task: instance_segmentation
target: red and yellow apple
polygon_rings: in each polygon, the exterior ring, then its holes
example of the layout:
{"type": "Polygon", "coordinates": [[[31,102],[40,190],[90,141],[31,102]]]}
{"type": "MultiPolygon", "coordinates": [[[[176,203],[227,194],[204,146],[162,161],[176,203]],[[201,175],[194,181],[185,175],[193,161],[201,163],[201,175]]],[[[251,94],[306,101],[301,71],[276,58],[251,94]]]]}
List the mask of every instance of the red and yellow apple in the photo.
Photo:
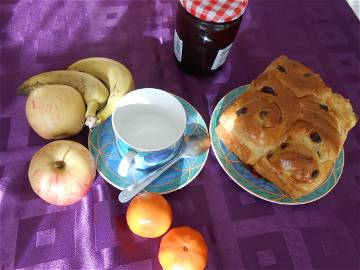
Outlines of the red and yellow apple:
{"type": "Polygon", "coordinates": [[[61,205],[69,205],[78,201],[86,195],[96,175],[96,167],[94,159],[88,149],[76,142],[65,140],[57,140],[46,145],[36,152],[30,163],[28,174],[29,180],[32,188],[37,195],[50,204],[61,205]]]}

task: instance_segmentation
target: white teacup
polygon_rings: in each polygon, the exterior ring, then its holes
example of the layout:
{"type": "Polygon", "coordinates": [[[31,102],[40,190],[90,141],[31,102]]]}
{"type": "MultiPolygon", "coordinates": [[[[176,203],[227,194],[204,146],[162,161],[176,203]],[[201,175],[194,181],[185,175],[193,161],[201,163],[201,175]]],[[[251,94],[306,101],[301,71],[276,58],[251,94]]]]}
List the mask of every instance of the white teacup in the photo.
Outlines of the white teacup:
{"type": "Polygon", "coordinates": [[[121,99],[114,110],[112,117],[112,125],[116,139],[116,146],[122,158],[118,168],[118,173],[122,176],[126,176],[132,163],[134,164],[137,169],[147,169],[162,165],[176,156],[182,144],[186,125],[186,113],[181,103],[174,95],[162,90],[151,88],[143,88],[128,93],[121,99]]]}

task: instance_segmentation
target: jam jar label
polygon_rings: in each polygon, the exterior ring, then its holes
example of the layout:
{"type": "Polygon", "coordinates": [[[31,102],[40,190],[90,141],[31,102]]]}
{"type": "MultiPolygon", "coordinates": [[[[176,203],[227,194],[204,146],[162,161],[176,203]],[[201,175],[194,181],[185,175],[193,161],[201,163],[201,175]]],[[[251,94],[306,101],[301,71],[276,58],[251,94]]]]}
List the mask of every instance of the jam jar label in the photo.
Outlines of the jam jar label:
{"type": "Polygon", "coordinates": [[[181,62],[182,58],[182,54],[183,42],[179,37],[175,29],[174,36],[174,52],[176,57],[179,62],[181,62]]]}
{"type": "Polygon", "coordinates": [[[223,65],[230,51],[232,44],[232,43],[223,49],[219,50],[211,68],[211,70],[215,70],[216,69],[222,65],[223,65]]]}

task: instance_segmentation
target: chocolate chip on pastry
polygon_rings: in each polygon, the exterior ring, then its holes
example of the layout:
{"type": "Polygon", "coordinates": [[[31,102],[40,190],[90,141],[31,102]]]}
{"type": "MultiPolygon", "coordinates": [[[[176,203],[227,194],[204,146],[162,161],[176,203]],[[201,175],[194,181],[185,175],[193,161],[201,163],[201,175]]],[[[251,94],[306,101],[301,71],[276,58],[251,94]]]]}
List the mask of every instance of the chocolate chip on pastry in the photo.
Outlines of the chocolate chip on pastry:
{"type": "Polygon", "coordinates": [[[319,143],[321,142],[321,138],[319,134],[316,132],[314,132],[310,134],[310,136],[311,140],[315,143],[319,143]]]}
{"type": "Polygon", "coordinates": [[[264,93],[269,94],[276,96],[277,95],[275,91],[272,87],[268,86],[265,86],[261,88],[260,91],[264,93]]]}
{"type": "Polygon", "coordinates": [[[267,111],[260,111],[259,116],[262,121],[267,115],[268,114],[267,111]]]}
{"type": "Polygon", "coordinates": [[[320,104],[320,108],[326,111],[328,111],[329,110],[327,105],[323,104],[320,104]]]}
{"type": "Polygon", "coordinates": [[[270,64],[250,85],[248,91],[238,97],[223,113],[216,128],[217,135],[232,152],[244,163],[251,166],[263,177],[281,189],[292,198],[299,198],[312,192],[326,180],[334,164],[350,130],[356,124],[357,120],[349,101],[326,86],[320,76],[304,65],[285,56],[281,56],[270,64]]]}
{"type": "Polygon", "coordinates": [[[311,175],[312,178],[316,178],[319,174],[319,171],[318,170],[314,170],[311,175]]]}
{"type": "Polygon", "coordinates": [[[286,148],[288,145],[288,143],[283,143],[280,145],[281,149],[282,149],[286,148]]]}
{"type": "Polygon", "coordinates": [[[247,107],[244,107],[240,108],[240,109],[236,111],[236,115],[239,116],[247,113],[247,109],[248,111],[247,107]]]}
{"type": "Polygon", "coordinates": [[[280,72],[286,73],[286,69],[281,65],[278,65],[277,68],[280,72]]]}

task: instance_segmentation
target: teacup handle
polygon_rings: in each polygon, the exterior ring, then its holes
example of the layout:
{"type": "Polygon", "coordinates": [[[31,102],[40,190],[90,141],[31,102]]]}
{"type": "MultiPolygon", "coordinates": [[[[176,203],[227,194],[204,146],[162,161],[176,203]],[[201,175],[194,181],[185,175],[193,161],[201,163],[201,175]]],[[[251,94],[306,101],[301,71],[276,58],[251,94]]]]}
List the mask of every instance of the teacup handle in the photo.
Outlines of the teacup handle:
{"type": "Polygon", "coordinates": [[[136,157],[136,152],[129,150],[126,154],[121,160],[118,167],[118,172],[120,176],[125,177],[128,175],[128,172],[131,165],[134,161],[135,155],[136,157]]]}

